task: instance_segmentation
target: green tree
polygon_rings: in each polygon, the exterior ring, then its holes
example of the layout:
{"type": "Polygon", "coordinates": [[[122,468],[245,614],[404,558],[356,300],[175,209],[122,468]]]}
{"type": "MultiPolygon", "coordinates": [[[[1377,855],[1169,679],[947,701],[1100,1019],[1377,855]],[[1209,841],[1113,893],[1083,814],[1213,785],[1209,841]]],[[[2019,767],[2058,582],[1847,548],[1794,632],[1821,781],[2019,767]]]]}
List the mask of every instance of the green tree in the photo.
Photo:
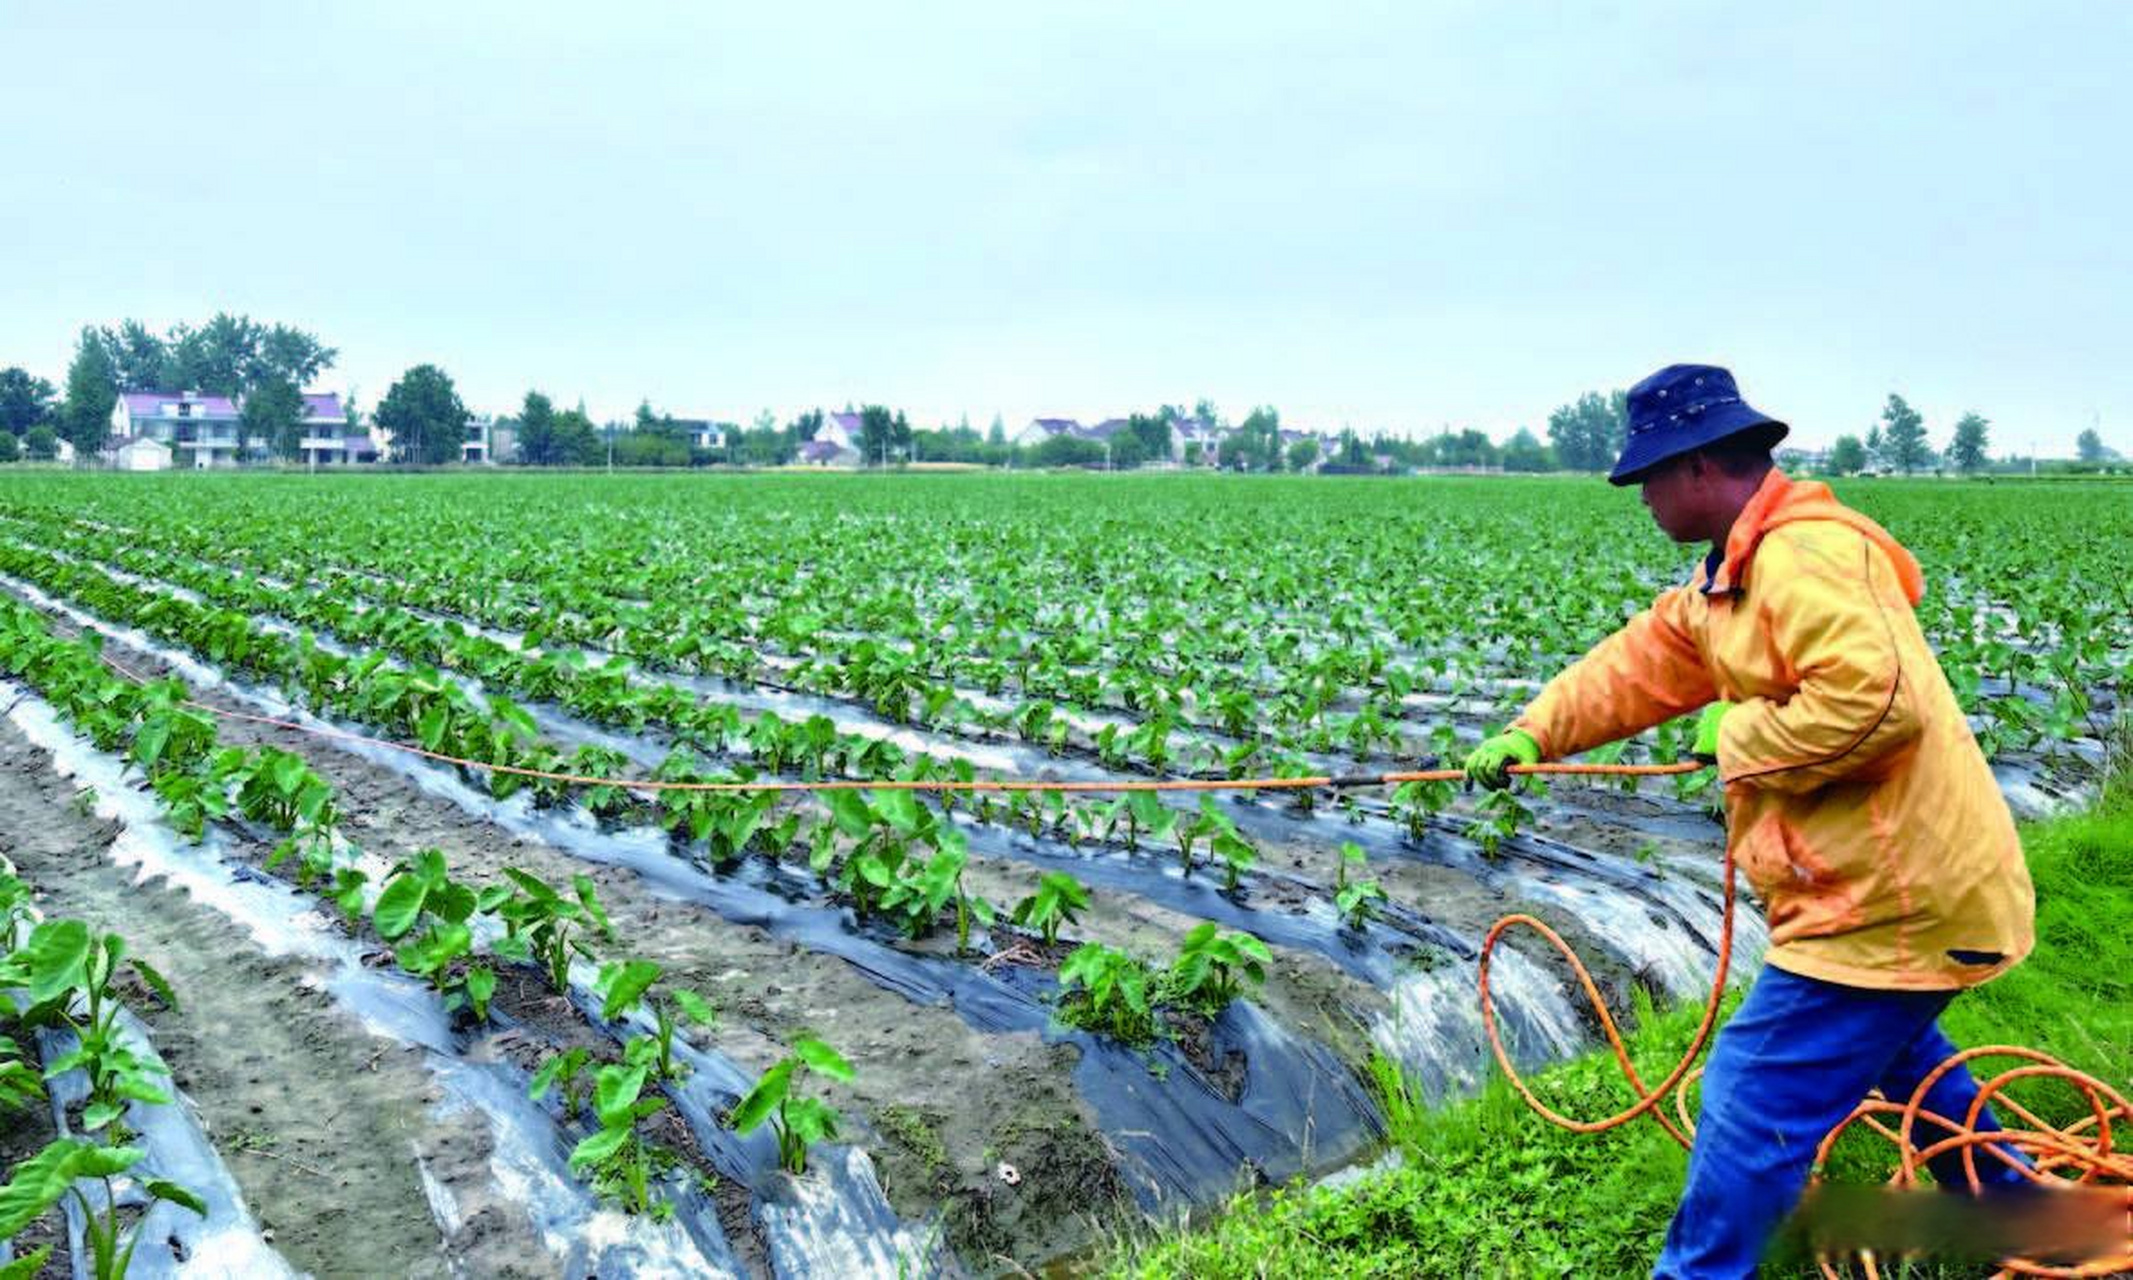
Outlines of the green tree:
{"type": "Polygon", "coordinates": [[[895,415],[883,405],[868,404],[859,410],[861,421],[861,436],[859,443],[863,466],[883,465],[888,448],[892,446],[895,432],[895,415]]]}
{"type": "Polygon", "coordinates": [[[528,465],[554,465],[561,461],[556,440],[556,413],[549,398],[537,390],[530,390],[526,393],[519,418],[518,436],[519,462],[528,465]]]}
{"type": "Polygon", "coordinates": [[[552,453],[553,465],[594,466],[604,460],[606,445],[581,402],[576,408],[557,413],[554,419],[552,453]]]}
{"type": "Polygon", "coordinates": [[[462,459],[469,415],[448,375],[435,364],[414,365],[390,388],[373,415],[378,426],[390,434],[393,461],[419,465],[437,465],[462,459]]]}
{"type": "Polygon", "coordinates": [[[825,420],[825,414],[819,407],[799,414],[791,423],[791,430],[796,442],[811,442],[821,429],[825,420]]]}
{"type": "Polygon", "coordinates": [[[1559,407],[1550,414],[1547,429],[1558,463],[1569,470],[1595,471],[1608,469],[1619,455],[1626,436],[1626,394],[1618,390],[1605,397],[1596,392],[1587,392],[1572,404],[1559,407]]]}
{"type": "Polygon", "coordinates": [[[1502,452],[1502,465],[1506,471],[1523,472],[1542,472],[1554,469],[1554,457],[1529,428],[1521,427],[1505,445],[1502,452]]]}
{"type": "Polygon", "coordinates": [[[1881,417],[1883,450],[1890,465],[1906,473],[1912,472],[1928,461],[1929,453],[1923,417],[1899,395],[1890,393],[1881,417]]]}
{"type": "Polygon", "coordinates": [[[1160,412],[1154,415],[1133,414],[1129,416],[1127,430],[1139,443],[1140,462],[1155,461],[1168,462],[1172,456],[1173,446],[1172,419],[1160,412]]]}
{"type": "Polygon", "coordinates": [[[11,433],[0,430],[0,463],[12,463],[18,461],[21,455],[21,444],[17,437],[11,433]]]}
{"type": "Polygon", "coordinates": [[[66,396],[60,411],[59,433],[75,447],[78,459],[86,461],[101,450],[109,436],[111,416],[119,391],[115,370],[108,351],[97,330],[87,326],[82,330],[68,374],[66,396]]]}
{"type": "MultiPolygon", "coordinates": [[[[126,318],[117,329],[100,329],[100,337],[110,355],[119,388],[123,391],[145,392],[166,389],[165,368],[170,355],[167,343],[138,320],[126,318]]],[[[174,391],[184,388],[168,387],[174,391]]]]}
{"type": "Polygon", "coordinates": [[[234,397],[241,394],[258,368],[264,329],[248,317],[219,312],[205,325],[197,329],[181,324],[172,327],[168,341],[168,353],[161,379],[164,386],[174,390],[195,390],[208,394],[234,397]]]}
{"type": "Polygon", "coordinates": [[[986,443],[990,446],[996,448],[1003,448],[1007,446],[1007,438],[1004,427],[1004,418],[996,412],[986,436],[986,443]]]}
{"type": "Polygon", "coordinates": [[[49,424],[40,424],[27,432],[22,442],[25,455],[31,460],[49,461],[57,456],[59,439],[49,424]]]}
{"type": "Polygon", "coordinates": [[[245,395],[240,411],[238,427],[239,459],[249,455],[252,440],[264,440],[275,456],[293,461],[300,456],[303,431],[304,402],[297,386],[283,376],[266,379],[245,395]]]}
{"type": "Polygon", "coordinates": [[[1308,471],[1318,460],[1320,449],[1318,441],[1315,437],[1307,435],[1293,442],[1288,448],[1286,454],[1287,470],[1299,473],[1308,471]]]}
{"type": "Polygon", "coordinates": [[[55,389],[47,380],[33,376],[19,366],[0,370],[0,425],[10,437],[19,437],[32,428],[46,422],[54,411],[55,389]]]}
{"type": "Polygon", "coordinates": [[[1975,412],[1967,412],[1956,423],[1947,455],[1949,463],[1961,472],[1972,473],[1981,470],[1986,465],[1989,421],[1975,412]]]}
{"type": "Polygon", "coordinates": [[[1837,439],[1829,455],[1828,467],[1836,475],[1852,475],[1864,470],[1868,462],[1867,451],[1858,436],[1846,434],[1837,439]]]}
{"type": "Polygon", "coordinates": [[[279,378],[290,382],[300,390],[325,369],[332,366],[338,355],[337,349],[324,346],[315,335],[278,322],[259,336],[253,361],[247,372],[247,380],[255,385],[279,378]]]}
{"type": "Polygon", "coordinates": [[[2105,460],[2106,450],[2099,433],[2092,427],[2082,431],[2077,438],[2077,456],[2080,461],[2087,464],[2099,464],[2105,460]]]}

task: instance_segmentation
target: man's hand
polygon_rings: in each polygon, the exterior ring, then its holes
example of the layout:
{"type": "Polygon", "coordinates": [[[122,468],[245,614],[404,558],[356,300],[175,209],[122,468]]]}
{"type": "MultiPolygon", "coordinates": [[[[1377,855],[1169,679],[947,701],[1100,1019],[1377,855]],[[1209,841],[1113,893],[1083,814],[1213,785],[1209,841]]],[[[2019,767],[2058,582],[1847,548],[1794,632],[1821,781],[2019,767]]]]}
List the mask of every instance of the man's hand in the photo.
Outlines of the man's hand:
{"type": "Polygon", "coordinates": [[[1501,790],[1509,786],[1511,781],[1510,767],[1514,764],[1533,765],[1540,761],[1541,752],[1537,741],[1523,730],[1514,729],[1487,739],[1466,757],[1463,767],[1469,783],[1479,783],[1490,790],[1501,790]]]}
{"type": "Polygon", "coordinates": [[[1734,709],[1735,703],[1722,700],[1708,704],[1700,715],[1690,753],[1694,757],[1707,763],[1716,764],[1721,723],[1726,714],[1734,709]]]}

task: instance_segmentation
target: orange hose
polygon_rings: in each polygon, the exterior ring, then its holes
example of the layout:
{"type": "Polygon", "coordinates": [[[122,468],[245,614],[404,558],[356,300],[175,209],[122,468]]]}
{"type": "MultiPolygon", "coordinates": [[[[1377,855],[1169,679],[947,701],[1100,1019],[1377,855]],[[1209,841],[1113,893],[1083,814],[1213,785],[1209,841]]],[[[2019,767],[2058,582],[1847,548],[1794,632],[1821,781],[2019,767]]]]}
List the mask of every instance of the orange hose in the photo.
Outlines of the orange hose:
{"type": "MultiPolygon", "coordinates": [[[[1589,972],[1561,936],[1531,915],[1511,915],[1498,920],[1481,944],[1478,997],[1489,1044],[1500,1069],[1531,1108],[1552,1123],[1576,1133],[1603,1133],[1647,1113],[1684,1149],[1692,1144],[1695,1129],[1687,1094],[1702,1072],[1690,1069],[1716,1026],[1732,956],[1736,903],[1736,866],[1730,846],[1723,865],[1723,912],[1716,971],[1699,1026],[1683,1056],[1658,1084],[1647,1089],[1632,1063],[1624,1041],[1589,972]],[[1637,1101],[1611,1116],[1588,1121],[1565,1116],[1544,1103],[1512,1064],[1499,1031],[1489,980],[1490,958],[1503,935],[1518,925],[1531,928],[1552,943],[1570,965],[1594,1011],[1637,1101]],[[1671,1120],[1658,1109],[1671,1093],[1676,1120],[1671,1120]]],[[[1899,1165],[1888,1184],[1911,1188],[1920,1165],[1944,1152],[1961,1150],[1973,1192],[1981,1188],[1974,1155],[1979,1146],[2006,1162],[1994,1145],[2022,1149],[2037,1165],[2032,1177],[2041,1183],[2094,1183],[2102,1177],[2127,1186],[2127,1251],[2072,1266],[2055,1266],[2018,1258],[2003,1259],[1996,1278],[2019,1275],[2070,1279],[2105,1276],[2133,1269],[2133,1157],[2113,1149],[2112,1122],[2133,1123],[2133,1104],[2108,1084],[2032,1049],[1994,1044],[1957,1052],[1929,1073],[1907,1100],[1869,1098],[1827,1134],[1815,1153],[1815,1180],[1837,1141],[1852,1125],[1862,1122],[1895,1145],[1899,1165]],[[2031,1062],[1980,1083],[1977,1098],[1961,1121],[1934,1115],[1924,1109],[1923,1098],[1943,1076],[1973,1058],[2011,1055],[2031,1062]],[[2091,1115],[2068,1126],[2053,1126],[2003,1093],[2009,1084],[2024,1079],[2049,1079],[2071,1086],[2089,1102],[2091,1115]],[[1995,1100],[2029,1128],[1980,1132],[1975,1126],[1987,1103],[1995,1100]],[[1939,1123],[1950,1135],[1920,1150],[1911,1138],[1920,1117],[1939,1123]],[[1874,1117],[1900,1116],[1900,1127],[1893,1132],[1874,1117]]],[[[1824,1256],[1817,1261],[1828,1280],[1840,1280],[1835,1262],[1824,1256]]],[[[1870,1253],[1860,1259],[1869,1280],[1881,1274],[1870,1253]]]]}

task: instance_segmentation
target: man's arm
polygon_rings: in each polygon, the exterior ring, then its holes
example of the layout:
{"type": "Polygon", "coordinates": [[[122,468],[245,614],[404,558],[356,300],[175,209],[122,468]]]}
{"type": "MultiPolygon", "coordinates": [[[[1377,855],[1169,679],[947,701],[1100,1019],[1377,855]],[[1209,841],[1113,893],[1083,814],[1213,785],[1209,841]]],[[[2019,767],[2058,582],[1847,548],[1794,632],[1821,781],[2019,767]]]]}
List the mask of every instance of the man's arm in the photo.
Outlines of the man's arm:
{"type": "Polygon", "coordinates": [[[1908,608],[1885,554],[1867,538],[1813,539],[1776,532],[1757,551],[1751,590],[1775,644],[1797,676],[1797,690],[1782,701],[1748,697],[1726,716],[1720,728],[1718,758],[1723,782],[1796,793],[1858,776],[1909,746],[1922,733],[1911,672],[1905,671],[1897,641],[1897,608],[1908,608]]]}
{"type": "Polygon", "coordinates": [[[1544,757],[1559,759],[1639,732],[1714,700],[1718,695],[1702,657],[1683,620],[1690,587],[1677,587],[1661,595],[1656,602],[1552,679],[1510,727],[1527,732],[1539,744],[1544,757]]]}

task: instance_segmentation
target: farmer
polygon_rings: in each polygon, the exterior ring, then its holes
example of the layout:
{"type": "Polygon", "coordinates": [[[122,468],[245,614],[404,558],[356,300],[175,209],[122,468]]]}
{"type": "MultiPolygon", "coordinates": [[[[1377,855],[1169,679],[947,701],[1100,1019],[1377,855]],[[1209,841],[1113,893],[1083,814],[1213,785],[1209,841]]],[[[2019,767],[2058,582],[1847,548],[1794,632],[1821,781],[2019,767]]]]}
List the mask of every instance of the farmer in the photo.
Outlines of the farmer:
{"type": "MultiPolygon", "coordinates": [[[[1654,1273],[1660,1277],[1747,1277],[1802,1191],[1817,1143],[1873,1089],[1901,1101],[1954,1049],[1936,1019],[1959,991],[2004,973],[2032,947],[2032,889],[2010,813],[1912,611],[1925,589],[1917,560],[1876,523],[1839,503],[1824,484],[1792,481],[1774,467],[1769,451],[1789,428],[1745,404],[1725,368],[1673,364],[1631,389],[1627,441],[1609,481],[1637,485],[1656,523],[1676,542],[1710,544],[1692,583],[1672,589],[1552,680],[1510,726],[1467,756],[1466,775],[1491,789],[1509,785],[1509,766],[1568,757],[1703,707],[1693,752],[1715,760],[1725,793],[1729,847],[1765,908],[1772,938],[1765,969],[1715,1043],[1701,1082],[1701,1110],[1683,1194],[1654,1273]]],[[[1941,1078],[1924,1102],[1934,1114],[1962,1118],[1977,1094],[1974,1078],[1961,1068],[1941,1078]]],[[[1990,1148],[1978,1153],[1979,1176],[1995,1185],[2023,1182],[1990,1148]]],[[[1968,1188],[1959,1154],[1933,1163],[1938,1181],[1968,1188]]],[[[1921,1126],[1922,1142],[1947,1132],[1921,1126]]]]}

